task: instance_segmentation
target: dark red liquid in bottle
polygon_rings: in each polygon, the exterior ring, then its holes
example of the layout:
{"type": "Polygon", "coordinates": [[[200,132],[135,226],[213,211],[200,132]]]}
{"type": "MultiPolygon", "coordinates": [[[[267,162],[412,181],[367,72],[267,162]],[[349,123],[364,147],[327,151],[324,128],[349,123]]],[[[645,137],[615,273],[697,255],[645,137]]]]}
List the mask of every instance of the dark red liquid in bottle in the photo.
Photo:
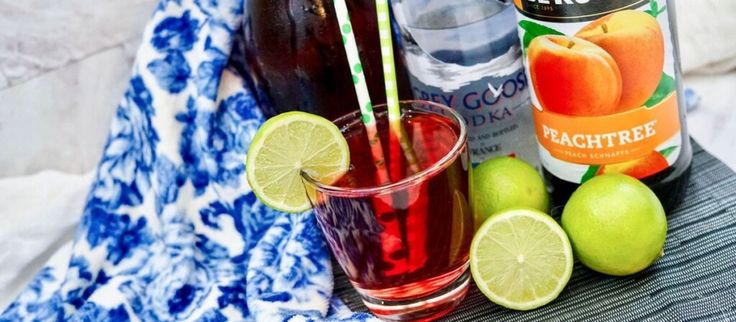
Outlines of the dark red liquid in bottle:
{"type": "MultiPolygon", "coordinates": [[[[332,120],[357,109],[358,104],[332,1],[328,0],[250,0],[246,2],[245,16],[246,58],[249,62],[251,77],[259,89],[258,97],[265,114],[269,117],[286,111],[299,110],[317,114],[332,120]]],[[[374,105],[386,102],[383,78],[383,71],[375,7],[375,2],[371,0],[352,0],[347,2],[370,94],[374,105]]],[[[411,94],[402,61],[397,59],[397,73],[401,99],[411,99],[411,94]]]]}

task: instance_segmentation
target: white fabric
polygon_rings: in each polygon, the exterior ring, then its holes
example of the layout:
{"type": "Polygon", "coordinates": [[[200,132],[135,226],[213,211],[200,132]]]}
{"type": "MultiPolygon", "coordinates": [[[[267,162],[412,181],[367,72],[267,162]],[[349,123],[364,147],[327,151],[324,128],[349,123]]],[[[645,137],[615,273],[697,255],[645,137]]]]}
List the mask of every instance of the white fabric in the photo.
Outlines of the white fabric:
{"type": "Polygon", "coordinates": [[[676,0],[676,6],[682,66],[685,72],[706,73],[717,73],[729,71],[736,67],[736,19],[732,16],[736,11],[736,1],[730,0],[676,0]]]}
{"type": "Polygon", "coordinates": [[[55,252],[60,253],[56,258],[68,261],[68,255],[71,250],[71,241],[82,214],[82,209],[92,181],[92,172],[82,175],[74,175],[51,171],[45,171],[34,175],[0,179],[0,312],[4,309],[9,303],[27,284],[43,265],[55,252]]]}

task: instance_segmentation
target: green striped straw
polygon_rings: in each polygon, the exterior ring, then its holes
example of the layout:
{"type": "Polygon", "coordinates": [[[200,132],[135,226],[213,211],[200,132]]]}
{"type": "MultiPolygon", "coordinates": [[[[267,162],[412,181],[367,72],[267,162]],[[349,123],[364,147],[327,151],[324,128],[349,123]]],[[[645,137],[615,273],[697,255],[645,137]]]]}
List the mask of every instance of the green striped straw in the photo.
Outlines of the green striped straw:
{"type": "Polygon", "coordinates": [[[380,44],[382,55],[383,68],[385,87],[389,117],[389,121],[400,121],[401,114],[399,107],[399,103],[393,51],[393,46],[388,0],[376,0],[376,9],[379,33],[380,44]]]}
{"type": "Polygon", "coordinates": [[[373,108],[358,51],[357,46],[345,0],[335,0],[334,5],[339,24],[345,51],[352,71],[352,77],[359,105],[363,123],[366,128],[373,158],[378,171],[378,179],[379,183],[387,183],[390,181],[381,143],[377,131],[376,120],[373,112],[373,108]]]}
{"type": "Polygon", "coordinates": [[[382,54],[383,70],[388,111],[389,122],[394,135],[396,135],[409,165],[410,169],[415,173],[420,171],[418,165],[417,158],[412,146],[409,141],[405,130],[401,122],[401,115],[397,85],[396,72],[393,49],[392,33],[390,20],[389,5],[387,0],[376,0],[376,10],[379,32],[380,45],[382,54]]]}

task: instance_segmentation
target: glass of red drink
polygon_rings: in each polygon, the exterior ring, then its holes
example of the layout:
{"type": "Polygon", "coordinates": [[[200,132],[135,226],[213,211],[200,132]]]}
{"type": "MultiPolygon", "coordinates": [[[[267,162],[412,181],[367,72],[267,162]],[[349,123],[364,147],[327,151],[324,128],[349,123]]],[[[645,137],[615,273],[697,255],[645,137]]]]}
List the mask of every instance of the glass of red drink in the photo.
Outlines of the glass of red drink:
{"type": "Polygon", "coordinates": [[[333,185],[323,185],[303,174],[305,184],[319,224],[336,259],[368,308],[379,317],[388,320],[430,320],[441,316],[453,309],[465,296],[469,284],[468,254],[473,232],[473,218],[468,202],[469,164],[465,123],[456,111],[438,104],[421,101],[403,101],[401,105],[402,123],[418,160],[420,172],[412,173],[403,152],[389,131],[386,108],[380,105],[375,108],[378,129],[391,179],[390,183],[379,183],[367,136],[358,111],[335,120],[349,144],[351,163],[350,171],[333,185]]]}

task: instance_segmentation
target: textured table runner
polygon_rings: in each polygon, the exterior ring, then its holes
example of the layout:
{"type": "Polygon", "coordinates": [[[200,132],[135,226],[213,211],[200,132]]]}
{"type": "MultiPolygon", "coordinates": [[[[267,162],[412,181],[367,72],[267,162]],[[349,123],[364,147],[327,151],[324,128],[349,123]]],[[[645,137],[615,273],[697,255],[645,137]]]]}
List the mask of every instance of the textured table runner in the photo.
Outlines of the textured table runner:
{"type": "MultiPolygon", "coordinates": [[[[702,149],[697,143],[693,143],[693,153],[692,174],[685,199],[675,210],[668,214],[668,233],[665,248],[665,256],[645,271],[630,277],[611,277],[594,272],[576,262],[572,277],[566,288],[554,302],[536,310],[525,312],[512,311],[493,304],[473,285],[463,303],[442,320],[449,321],[529,321],[533,320],[560,321],[586,320],[591,321],[619,321],[642,320],[674,321],[701,320],[723,321],[736,320],[736,176],[731,169],[702,149]]],[[[355,311],[367,311],[346,278],[337,265],[333,265],[335,272],[335,292],[355,311]]]]}

